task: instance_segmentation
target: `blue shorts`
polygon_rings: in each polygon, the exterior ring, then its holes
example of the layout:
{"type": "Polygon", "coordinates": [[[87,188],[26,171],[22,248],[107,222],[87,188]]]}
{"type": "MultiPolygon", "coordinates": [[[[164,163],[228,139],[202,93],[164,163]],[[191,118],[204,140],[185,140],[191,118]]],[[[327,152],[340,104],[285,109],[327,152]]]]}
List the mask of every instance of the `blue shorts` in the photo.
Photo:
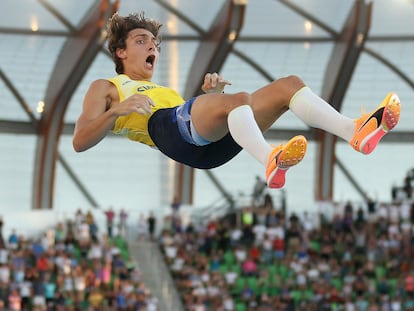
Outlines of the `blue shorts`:
{"type": "Polygon", "coordinates": [[[217,142],[209,142],[197,134],[191,124],[191,108],[195,98],[192,98],[180,106],[172,108],[161,109],[155,112],[149,120],[148,125],[149,135],[159,150],[168,157],[178,162],[194,168],[205,169],[211,169],[223,165],[237,155],[242,149],[233,139],[229,133],[217,142]]]}
{"type": "Polygon", "coordinates": [[[188,143],[193,144],[200,146],[206,145],[211,143],[210,141],[206,140],[199,135],[196,131],[193,125],[191,118],[191,107],[195,100],[195,96],[182,105],[177,107],[175,111],[177,121],[178,129],[183,139],[187,141],[188,143]]]}

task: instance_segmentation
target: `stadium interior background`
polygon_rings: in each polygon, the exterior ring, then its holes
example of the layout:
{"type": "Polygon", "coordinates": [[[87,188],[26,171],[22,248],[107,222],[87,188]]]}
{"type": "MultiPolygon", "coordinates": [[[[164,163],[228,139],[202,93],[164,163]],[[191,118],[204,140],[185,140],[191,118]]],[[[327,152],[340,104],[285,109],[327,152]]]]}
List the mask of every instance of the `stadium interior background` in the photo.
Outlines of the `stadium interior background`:
{"type": "Polygon", "coordinates": [[[138,219],[139,214],[153,211],[160,217],[169,212],[172,198],[177,194],[183,198],[183,210],[187,211],[188,217],[200,210],[220,213],[230,206],[240,207],[250,203],[256,176],[264,176],[263,168],[244,151],[227,165],[210,171],[192,170],[181,167],[150,148],[115,137],[109,137],[91,150],[80,154],[74,152],[71,142],[74,123],[81,110],[83,96],[91,80],[114,76],[114,66],[106,50],[105,33],[101,31],[102,21],[117,9],[122,15],[143,10],[150,16],[162,21],[162,51],[154,81],[174,88],[187,97],[197,94],[203,72],[216,70],[232,83],[226,92],[252,91],[274,79],[291,74],[299,75],[317,93],[332,101],[332,105],[350,117],[358,117],[363,107],[369,112],[391,91],[397,92],[402,102],[401,122],[369,157],[356,153],[347,143],[327,137],[307,127],[288,111],[266,135],[270,142],[277,144],[297,133],[303,133],[309,140],[308,152],[303,162],[289,172],[285,189],[269,192],[277,206],[285,204],[288,211],[329,212],[330,202],[363,204],[368,197],[378,201],[391,201],[392,189],[402,188],[407,173],[413,168],[414,66],[414,34],[413,30],[414,2],[409,0],[350,1],[346,0],[255,0],[243,1],[137,0],[105,1],[81,0],[21,0],[3,2],[0,17],[0,192],[1,204],[0,215],[4,218],[6,234],[13,227],[23,232],[45,227],[74,214],[77,209],[126,208],[131,214],[131,219],[138,219]],[[321,155],[321,145],[333,153],[321,155]]]}

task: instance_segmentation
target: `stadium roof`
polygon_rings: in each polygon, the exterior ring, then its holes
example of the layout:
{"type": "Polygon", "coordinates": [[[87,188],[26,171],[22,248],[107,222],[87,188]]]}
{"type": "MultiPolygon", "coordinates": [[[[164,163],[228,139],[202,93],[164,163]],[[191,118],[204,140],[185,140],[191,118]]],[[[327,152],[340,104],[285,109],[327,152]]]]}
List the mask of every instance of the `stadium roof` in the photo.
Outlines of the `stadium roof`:
{"type": "Polygon", "coordinates": [[[359,116],[362,106],[371,111],[391,90],[397,92],[402,102],[401,122],[369,158],[354,152],[347,144],[307,127],[290,113],[285,114],[265,136],[276,143],[299,133],[306,135],[310,142],[308,154],[298,168],[289,173],[286,189],[291,206],[297,207],[308,202],[331,200],[335,201],[364,199],[368,195],[383,200],[388,198],[391,186],[402,182],[407,170],[413,166],[414,104],[414,2],[409,0],[352,1],[348,0],[217,0],[204,1],[184,0],[122,0],[118,1],[68,0],[17,0],[3,2],[0,23],[0,160],[1,182],[0,195],[5,206],[40,209],[73,206],[139,205],[153,208],[168,203],[177,191],[184,201],[199,205],[208,205],[221,196],[231,201],[239,193],[249,194],[256,175],[263,174],[261,166],[244,153],[227,165],[205,173],[178,166],[148,148],[121,139],[110,137],[92,150],[78,155],[72,150],[71,139],[74,123],[80,112],[83,96],[90,82],[98,78],[110,77],[115,74],[114,66],[107,52],[103,27],[107,18],[117,10],[122,15],[143,10],[147,15],[162,21],[162,52],[154,82],[176,88],[185,98],[198,94],[203,74],[208,71],[218,71],[232,83],[227,92],[253,91],[274,79],[292,74],[299,75],[314,90],[344,114],[353,117],[359,116]]]}

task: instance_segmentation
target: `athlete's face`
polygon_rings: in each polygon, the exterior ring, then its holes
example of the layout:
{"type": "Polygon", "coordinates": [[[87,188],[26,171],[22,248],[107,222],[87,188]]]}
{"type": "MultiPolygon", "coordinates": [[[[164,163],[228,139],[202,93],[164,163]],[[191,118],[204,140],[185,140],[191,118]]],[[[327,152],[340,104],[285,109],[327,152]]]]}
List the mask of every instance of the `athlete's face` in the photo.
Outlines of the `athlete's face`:
{"type": "Polygon", "coordinates": [[[124,71],[131,79],[138,80],[145,80],[150,81],[153,75],[159,54],[159,43],[150,31],[143,29],[135,29],[129,32],[126,42],[126,48],[118,51],[118,55],[123,61],[124,67],[124,71]]]}

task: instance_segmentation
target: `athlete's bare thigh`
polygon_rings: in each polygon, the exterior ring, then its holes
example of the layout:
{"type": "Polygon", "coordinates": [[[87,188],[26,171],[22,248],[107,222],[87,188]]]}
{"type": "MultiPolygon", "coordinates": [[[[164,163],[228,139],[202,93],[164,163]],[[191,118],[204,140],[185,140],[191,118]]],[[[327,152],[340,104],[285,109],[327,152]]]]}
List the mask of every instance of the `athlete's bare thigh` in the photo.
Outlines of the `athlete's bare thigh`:
{"type": "Polygon", "coordinates": [[[216,141],[224,137],[229,132],[227,124],[227,117],[229,112],[238,106],[250,103],[251,98],[249,94],[242,92],[243,93],[231,94],[204,94],[197,97],[193,104],[191,111],[192,122],[198,134],[205,139],[211,141],[216,141]]]}

